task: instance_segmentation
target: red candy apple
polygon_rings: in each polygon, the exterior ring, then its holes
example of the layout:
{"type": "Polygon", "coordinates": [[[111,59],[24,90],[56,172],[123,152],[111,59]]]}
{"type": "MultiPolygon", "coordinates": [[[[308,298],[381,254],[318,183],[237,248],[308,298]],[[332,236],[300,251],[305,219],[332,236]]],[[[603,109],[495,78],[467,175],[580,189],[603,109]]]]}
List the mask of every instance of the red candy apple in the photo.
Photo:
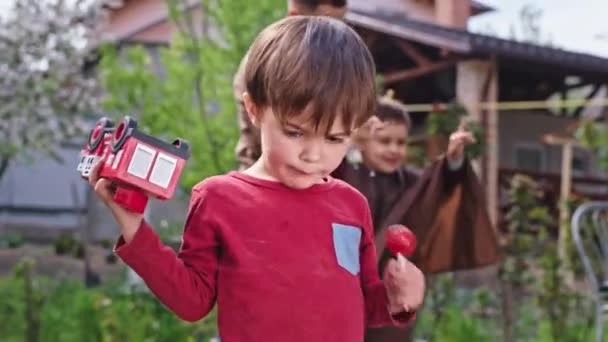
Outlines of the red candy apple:
{"type": "Polygon", "coordinates": [[[405,226],[400,224],[396,224],[388,227],[385,231],[385,236],[386,246],[391,253],[396,256],[400,254],[406,257],[409,257],[413,255],[417,244],[416,238],[413,232],[405,226]]]}

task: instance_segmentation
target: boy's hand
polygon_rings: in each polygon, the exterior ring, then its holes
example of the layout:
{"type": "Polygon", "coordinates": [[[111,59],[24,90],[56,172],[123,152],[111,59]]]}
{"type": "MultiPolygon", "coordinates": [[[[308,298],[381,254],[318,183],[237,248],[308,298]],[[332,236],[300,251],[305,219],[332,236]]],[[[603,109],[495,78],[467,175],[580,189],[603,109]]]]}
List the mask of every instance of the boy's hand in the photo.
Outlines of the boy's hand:
{"type": "Polygon", "coordinates": [[[96,193],[109,208],[115,218],[121,229],[122,236],[126,243],[130,242],[137,231],[143,219],[143,215],[132,212],[118,205],[113,199],[114,192],[116,191],[116,184],[107,179],[98,177],[103,161],[103,159],[95,164],[91,171],[89,178],[89,182],[94,189],[96,193]]]}
{"type": "Polygon", "coordinates": [[[469,144],[474,143],[476,141],[472,134],[468,129],[465,121],[461,119],[459,126],[456,131],[451,134],[449,138],[449,142],[446,154],[447,158],[451,160],[461,160],[464,156],[464,147],[469,144]]]}
{"type": "Polygon", "coordinates": [[[410,312],[415,311],[422,305],[424,300],[425,282],[424,275],[415,265],[399,254],[396,261],[394,258],[389,260],[384,273],[384,282],[387,292],[389,303],[389,312],[392,314],[397,314],[404,311],[410,312]]]}
{"type": "Polygon", "coordinates": [[[353,132],[353,141],[357,144],[362,144],[371,139],[374,135],[376,131],[382,128],[385,124],[376,116],[372,116],[361,126],[353,132]]]}

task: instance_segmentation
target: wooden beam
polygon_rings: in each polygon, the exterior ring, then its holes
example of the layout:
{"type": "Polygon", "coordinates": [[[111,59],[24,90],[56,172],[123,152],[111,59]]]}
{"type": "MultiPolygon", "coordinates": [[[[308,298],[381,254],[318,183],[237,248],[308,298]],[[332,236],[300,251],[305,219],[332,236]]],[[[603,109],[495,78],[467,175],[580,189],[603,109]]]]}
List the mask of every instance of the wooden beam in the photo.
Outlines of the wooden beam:
{"type": "Polygon", "coordinates": [[[396,71],[385,74],[383,80],[386,84],[398,82],[416,78],[424,76],[441,70],[446,69],[456,64],[457,60],[447,60],[438,62],[434,62],[430,64],[423,66],[418,67],[405,70],[396,71]]]}
{"type": "MultiPolygon", "coordinates": [[[[546,179],[552,183],[559,184],[562,176],[561,173],[553,172],[547,172],[535,171],[519,168],[510,168],[500,167],[500,173],[503,178],[509,178],[516,174],[525,174],[535,179],[546,179]]],[[[578,183],[588,185],[606,186],[608,183],[608,179],[604,177],[593,177],[573,176],[572,179],[573,183],[578,183]]]]}
{"type": "Polygon", "coordinates": [[[378,40],[379,36],[377,32],[365,29],[363,29],[359,31],[359,33],[369,50],[372,50],[373,47],[378,40]]]}
{"type": "Polygon", "coordinates": [[[420,52],[415,46],[408,42],[403,40],[398,39],[394,39],[394,41],[401,51],[409,57],[419,66],[426,66],[432,63],[429,59],[420,52]]]}
{"type": "Polygon", "coordinates": [[[439,51],[439,55],[444,58],[450,57],[449,56],[454,54],[455,53],[451,50],[446,48],[441,48],[439,51]]]}
{"type": "Polygon", "coordinates": [[[362,27],[392,36],[401,37],[399,38],[415,41],[423,44],[438,47],[442,47],[460,53],[470,53],[472,50],[471,44],[468,37],[444,37],[439,34],[431,32],[424,32],[418,29],[405,27],[397,24],[388,23],[384,20],[372,17],[369,15],[359,13],[352,11],[348,11],[344,18],[346,22],[358,27],[362,27]]]}

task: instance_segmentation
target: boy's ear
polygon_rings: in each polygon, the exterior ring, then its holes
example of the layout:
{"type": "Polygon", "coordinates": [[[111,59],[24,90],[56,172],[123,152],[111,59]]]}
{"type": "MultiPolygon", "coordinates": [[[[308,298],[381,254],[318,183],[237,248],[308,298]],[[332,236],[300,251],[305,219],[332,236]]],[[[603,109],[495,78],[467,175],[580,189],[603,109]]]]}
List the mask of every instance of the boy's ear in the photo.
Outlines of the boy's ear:
{"type": "Polygon", "coordinates": [[[242,97],[243,103],[246,110],[249,118],[253,125],[259,128],[259,123],[261,115],[262,114],[260,109],[253,101],[250,95],[246,92],[242,94],[242,97]]]}

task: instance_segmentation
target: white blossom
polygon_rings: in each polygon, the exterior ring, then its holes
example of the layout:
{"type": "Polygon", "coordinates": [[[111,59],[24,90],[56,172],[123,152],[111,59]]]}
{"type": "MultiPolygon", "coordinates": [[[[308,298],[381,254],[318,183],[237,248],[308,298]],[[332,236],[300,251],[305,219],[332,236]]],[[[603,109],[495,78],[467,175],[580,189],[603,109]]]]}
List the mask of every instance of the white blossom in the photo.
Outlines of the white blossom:
{"type": "Polygon", "coordinates": [[[50,152],[60,143],[79,135],[84,136],[85,118],[99,113],[102,94],[95,73],[87,69],[95,56],[95,50],[100,42],[101,30],[107,19],[104,1],[64,1],[16,0],[10,16],[0,19],[0,159],[12,158],[19,153],[35,150],[50,152]]]}

